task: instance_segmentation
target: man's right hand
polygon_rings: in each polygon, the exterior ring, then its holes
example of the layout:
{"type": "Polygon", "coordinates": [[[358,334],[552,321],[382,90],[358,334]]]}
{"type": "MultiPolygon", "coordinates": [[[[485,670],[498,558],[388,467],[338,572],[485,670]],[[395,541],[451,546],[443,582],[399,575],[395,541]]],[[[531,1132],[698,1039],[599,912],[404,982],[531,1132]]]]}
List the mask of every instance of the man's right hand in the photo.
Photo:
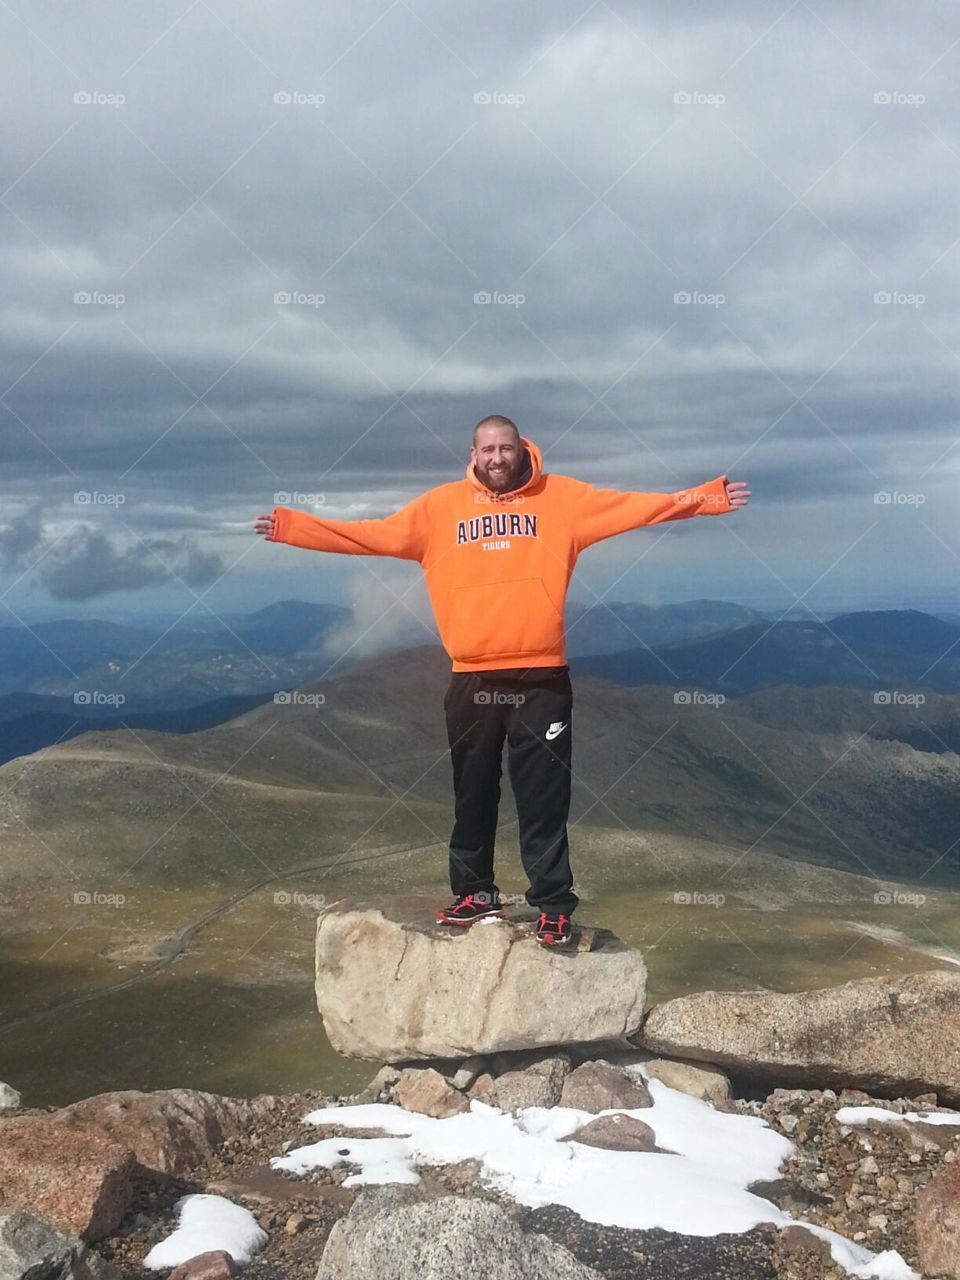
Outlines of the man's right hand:
{"type": "Polygon", "coordinates": [[[264,536],[269,541],[275,541],[276,525],[276,519],[274,513],[262,514],[257,517],[252,528],[256,534],[264,536]]]}

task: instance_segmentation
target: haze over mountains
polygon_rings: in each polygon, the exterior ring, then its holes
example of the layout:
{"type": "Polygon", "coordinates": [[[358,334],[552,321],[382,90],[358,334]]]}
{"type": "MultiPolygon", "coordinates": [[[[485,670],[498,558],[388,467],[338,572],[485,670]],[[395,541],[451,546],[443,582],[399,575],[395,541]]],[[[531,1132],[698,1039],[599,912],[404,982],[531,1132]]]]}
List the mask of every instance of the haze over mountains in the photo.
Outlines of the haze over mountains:
{"type": "MultiPolygon", "coordinates": [[[[110,621],[55,620],[26,627],[0,627],[0,762],[90,730],[129,726],[169,732],[192,732],[226,722],[282,690],[345,670],[361,659],[342,638],[350,632],[350,611],[339,606],[291,600],[245,615],[158,618],[154,626],[126,627],[110,621]]],[[[696,600],[660,607],[629,603],[567,606],[568,656],[575,674],[591,674],[612,683],[687,686],[734,695],[774,685],[816,686],[830,684],[877,690],[917,687],[943,693],[960,693],[960,621],[911,610],[850,613],[819,621],[782,618],[722,601],[696,600]]],[[[396,652],[397,638],[384,646],[384,655],[396,652]]]]}
{"type": "MultiPolygon", "coordinates": [[[[362,661],[323,681],[307,681],[283,702],[272,699],[218,725],[183,734],[149,728],[94,730],[35,755],[9,761],[2,769],[0,876],[30,879],[31,847],[38,835],[63,852],[82,849],[87,872],[110,878],[151,847],[151,859],[133,874],[229,878],[241,862],[250,873],[267,866],[283,871],[305,863],[304,850],[335,857],[373,821],[377,828],[368,845],[443,844],[451,799],[441,702],[450,664],[438,646],[423,647],[362,661]],[[189,820],[164,831],[197,789],[207,797],[189,820]],[[223,826],[210,817],[222,805],[223,826]]],[[[849,872],[952,883],[960,863],[956,837],[960,788],[960,698],[930,691],[919,705],[902,696],[878,702],[870,689],[777,684],[737,697],[710,695],[708,685],[622,687],[581,674],[575,683],[574,821],[585,827],[647,830],[710,840],[741,850],[749,847],[849,872]]]]}
{"type": "Polygon", "coordinates": [[[755,621],[698,639],[643,645],[608,654],[586,656],[572,664],[574,669],[622,684],[693,684],[720,692],[737,694],[777,684],[793,684],[811,687],[828,683],[868,689],[926,688],[945,693],[960,693],[960,625],[915,610],[850,613],[825,621],[755,621]]]}

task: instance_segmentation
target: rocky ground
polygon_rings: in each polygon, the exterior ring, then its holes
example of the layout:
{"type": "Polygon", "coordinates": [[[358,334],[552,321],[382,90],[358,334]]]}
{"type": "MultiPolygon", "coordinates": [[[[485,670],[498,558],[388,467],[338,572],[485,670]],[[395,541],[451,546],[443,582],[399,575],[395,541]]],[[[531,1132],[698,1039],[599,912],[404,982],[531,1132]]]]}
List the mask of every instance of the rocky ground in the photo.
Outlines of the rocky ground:
{"type": "MultiPolygon", "coordinates": [[[[936,1105],[932,1098],[879,1101],[859,1092],[778,1089],[762,1100],[735,1099],[729,1106],[745,1114],[759,1115],[798,1146],[778,1181],[753,1188],[792,1215],[830,1228],[876,1252],[894,1248],[919,1271],[914,1225],[916,1194],[942,1164],[960,1159],[960,1134],[927,1126],[895,1127],[872,1121],[867,1128],[840,1126],[833,1117],[840,1106],[871,1103],[900,1113],[936,1105]]],[[[187,1179],[171,1179],[164,1186],[143,1182],[119,1232],[99,1244],[99,1252],[118,1266],[125,1280],[143,1280],[157,1274],[141,1267],[147,1249],[177,1226],[173,1204],[182,1193],[201,1191],[220,1193],[249,1208],[270,1236],[264,1251],[242,1269],[247,1280],[313,1280],[331,1226],[348,1212],[357,1192],[341,1186],[353,1167],[314,1171],[299,1179],[270,1170],[269,1157],[317,1140],[318,1132],[301,1118],[313,1108],[371,1100],[333,1097],[310,1091],[279,1099],[271,1114],[227,1142],[187,1179]]],[[[683,1236],[660,1230],[627,1230],[593,1224],[562,1207],[527,1209],[477,1184],[473,1161],[439,1170],[422,1170],[425,1193],[469,1195],[494,1200],[525,1230],[546,1234],[608,1280],[737,1277],[741,1280],[844,1280],[846,1273],[830,1260],[827,1245],[798,1228],[786,1232],[760,1227],[746,1234],[709,1237],[683,1236]]],[[[364,1130],[324,1129],[323,1136],[364,1136],[364,1130]]]]}

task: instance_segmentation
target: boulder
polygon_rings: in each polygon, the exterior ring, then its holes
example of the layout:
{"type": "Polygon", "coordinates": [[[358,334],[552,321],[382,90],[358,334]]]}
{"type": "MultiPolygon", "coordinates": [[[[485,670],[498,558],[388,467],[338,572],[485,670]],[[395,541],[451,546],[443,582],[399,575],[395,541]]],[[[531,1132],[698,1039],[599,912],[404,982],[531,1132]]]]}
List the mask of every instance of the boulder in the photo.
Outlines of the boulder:
{"type": "Polygon", "coordinates": [[[158,1173],[179,1176],[207,1157],[227,1138],[235,1135],[274,1108],[275,1100],[268,1095],[250,1099],[236,1099],[196,1090],[179,1088],[149,1092],[131,1090],[104,1093],[73,1103],[53,1113],[54,1120],[72,1118],[128,1146],[142,1168],[158,1173]]]}
{"type": "Polygon", "coordinates": [[[466,1091],[468,1098],[479,1098],[487,1102],[495,1083],[494,1077],[488,1072],[482,1072],[469,1087],[466,1091]]]}
{"type": "Polygon", "coordinates": [[[599,1112],[604,1110],[650,1108],[653,1104],[646,1086],[642,1080],[629,1076],[619,1068],[605,1061],[585,1063],[573,1070],[564,1082],[559,1102],[560,1106],[591,1112],[599,1112]]]}
{"type": "Polygon", "coordinates": [[[570,1135],[566,1140],[611,1150],[653,1152],[658,1150],[655,1132],[644,1122],[624,1113],[613,1113],[596,1117],[570,1135]]]}
{"type": "Polygon", "coordinates": [[[522,1069],[508,1070],[496,1078],[490,1091],[482,1100],[504,1111],[514,1111],[526,1107],[552,1107],[557,1105],[560,1099],[563,1085],[571,1066],[570,1059],[565,1055],[551,1054],[533,1061],[522,1069]]]}
{"type": "Polygon", "coordinates": [[[506,921],[477,924],[463,930],[434,924],[435,897],[410,893],[373,906],[344,899],[319,915],[316,938],[316,1000],[329,1041],[344,1056],[381,1061],[408,1061],[435,1058],[461,1059],[502,1050],[604,1040],[623,1042],[641,1026],[647,973],[642,956],[605,930],[591,930],[590,949],[560,955],[538,944],[529,924],[506,921]]]}
{"type": "Polygon", "coordinates": [[[360,1104],[379,1101],[381,1094],[391,1094],[401,1073],[400,1069],[388,1064],[380,1069],[368,1084],[356,1096],[356,1103],[360,1104]]]}
{"type": "Polygon", "coordinates": [[[51,1112],[29,1111],[0,1119],[0,1202],[23,1206],[78,1235],[84,1242],[103,1238],[118,1227],[128,1205],[135,1173],[181,1176],[206,1157],[224,1140],[258,1119],[275,1104],[273,1098],[232,1099],[184,1088],[153,1092],[121,1091],[96,1095],[51,1112]]]}
{"type": "Polygon", "coordinates": [[[469,1100],[449,1083],[442,1074],[431,1068],[407,1068],[402,1071],[393,1089],[393,1102],[407,1110],[438,1118],[445,1118],[469,1110],[469,1100]]]}
{"type": "Polygon", "coordinates": [[[540,1233],[525,1233],[507,1212],[488,1200],[458,1196],[441,1196],[426,1200],[410,1186],[380,1186],[363,1189],[346,1216],[332,1227],[315,1280],[394,1280],[401,1276],[418,1276],[418,1280],[448,1280],[452,1277],[481,1277],[485,1280],[540,1280],[548,1274],[554,1280],[601,1280],[597,1272],[581,1264],[570,1252],[540,1233]]]}
{"type": "Polygon", "coordinates": [[[733,1102],[732,1086],[727,1075],[719,1069],[665,1058],[653,1058],[644,1065],[648,1075],[672,1089],[698,1099],[709,1102],[718,1109],[724,1109],[733,1102]]]}
{"type": "Polygon", "coordinates": [[[487,1059],[481,1055],[476,1055],[463,1061],[454,1075],[452,1082],[457,1089],[467,1090],[481,1074],[484,1071],[487,1059]]]}
{"type": "Polygon", "coordinates": [[[933,971],[855,980],[840,986],[785,994],[769,991],[733,992],[707,991],[671,1000],[652,1008],[636,1041],[649,1051],[706,1061],[759,1080],[816,1088],[858,1086],[877,1096],[907,1096],[932,1091],[954,1105],[960,1102],[960,973],[933,971]]]}
{"type": "Polygon", "coordinates": [[[727,1109],[733,1101],[733,1090],[728,1076],[718,1068],[706,1064],[656,1056],[646,1050],[637,1050],[632,1053],[611,1053],[609,1059],[614,1065],[622,1066],[642,1064],[645,1075],[658,1080],[668,1087],[692,1097],[709,1102],[718,1109],[727,1109]]]}
{"type": "Polygon", "coordinates": [[[48,1280],[120,1280],[120,1270],[90,1248],[77,1237],[21,1207],[0,1208],[0,1280],[48,1280]]]}
{"type": "Polygon", "coordinates": [[[11,1110],[19,1108],[21,1104],[21,1097],[18,1091],[14,1089],[8,1084],[0,1082],[0,1110],[11,1110]]]}
{"type": "Polygon", "coordinates": [[[168,1280],[228,1280],[237,1273],[238,1268],[231,1255],[224,1250],[210,1250],[196,1255],[188,1260],[177,1265],[169,1274],[168,1280]]]}
{"type": "Polygon", "coordinates": [[[952,1162],[943,1165],[920,1192],[917,1199],[915,1227],[919,1259],[924,1274],[960,1278],[960,1163],[952,1162]]]}
{"type": "Polygon", "coordinates": [[[61,1117],[59,1113],[35,1112],[0,1120],[0,1204],[24,1208],[86,1242],[99,1240],[117,1230],[130,1202],[136,1160],[128,1145],[74,1119],[61,1117]]]}

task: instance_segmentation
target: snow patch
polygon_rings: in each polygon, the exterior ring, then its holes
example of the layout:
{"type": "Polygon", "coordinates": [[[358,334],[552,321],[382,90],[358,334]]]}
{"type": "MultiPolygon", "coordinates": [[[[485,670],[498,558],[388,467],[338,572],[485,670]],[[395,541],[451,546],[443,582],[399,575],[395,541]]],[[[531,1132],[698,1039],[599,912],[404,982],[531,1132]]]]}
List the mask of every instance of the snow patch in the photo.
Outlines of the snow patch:
{"type": "Polygon", "coordinates": [[[896,1121],[921,1122],[927,1124],[960,1126],[960,1112],[954,1111],[909,1112],[902,1114],[875,1106],[864,1105],[841,1107],[835,1114],[835,1118],[838,1123],[845,1125],[864,1125],[870,1119],[891,1123],[896,1121]]]}
{"type": "Polygon", "coordinates": [[[795,1150],[792,1141],[771,1129],[762,1118],[718,1111],[710,1104],[648,1078],[647,1085],[653,1104],[650,1108],[603,1110],[598,1115],[625,1114],[644,1122],[654,1131],[660,1152],[611,1151],[569,1141],[570,1134],[597,1117],[592,1113],[565,1107],[528,1107],[513,1115],[474,1098],[468,1111],[441,1120],[382,1103],[318,1109],[303,1117],[309,1124],[382,1129],[386,1138],[327,1138],[270,1159],[271,1167],[294,1174],[346,1164],[360,1167],[342,1183],[346,1187],[375,1183],[420,1181],[416,1166],[437,1167],[469,1159],[480,1161],[480,1181],[526,1206],[563,1205],[588,1221],[631,1229],[661,1229],[698,1236],[745,1232],[766,1221],[784,1227],[797,1222],[829,1242],[833,1260],[854,1277],[873,1280],[921,1280],[896,1251],[874,1254],[833,1231],[786,1215],[777,1205],[747,1189],[753,1182],[777,1179],[783,1161],[795,1150]]]}
{"type": "Polygon", "coordinates": [[[153,1246],[146,1256],[143,1265],[151,1269],[164,1269],[173,1267],[207,1251],[222,1250],[230,1254],[237,1263],[247,1262],[266,1243],[268,1236],[250,1211],[224,1197],[211,1194],[189,1194],[176,1201],[179,1225],[171,1234],[153,1246]]]}

